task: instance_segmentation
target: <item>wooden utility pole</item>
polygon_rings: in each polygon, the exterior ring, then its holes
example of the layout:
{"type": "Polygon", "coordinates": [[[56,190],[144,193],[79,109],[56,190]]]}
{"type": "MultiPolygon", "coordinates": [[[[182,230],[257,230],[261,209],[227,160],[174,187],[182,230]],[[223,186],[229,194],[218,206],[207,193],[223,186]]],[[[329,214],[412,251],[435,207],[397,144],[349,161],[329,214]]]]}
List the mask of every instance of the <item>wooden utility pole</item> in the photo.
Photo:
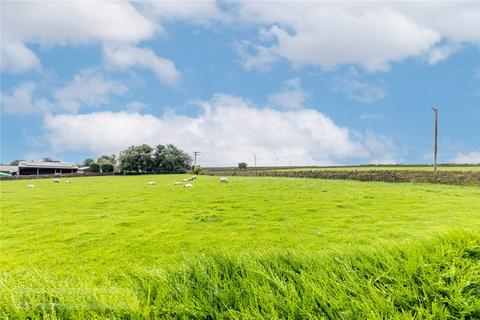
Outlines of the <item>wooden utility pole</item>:
{"type": "Polygon", "coordinates": [[[254,154],[254,166],[256,169],[256,161],[257,159],[256,154],[254,154]]]}
{"type": "Polygon", "coordinates": [[[196,165],[197,155],[201,154],[199,153],[201,152],[195,151],[193,152],[194,156],[194,164],[193,169],[195,169],[196,165]]]}
{"type": "Polygon", "coordinates": [[[438,108],[432,107],[432,109],[434,112],[435,116],[434,135],[434,171],[438,170],[437,169],[437,150],[438,132],[438,108]]]}

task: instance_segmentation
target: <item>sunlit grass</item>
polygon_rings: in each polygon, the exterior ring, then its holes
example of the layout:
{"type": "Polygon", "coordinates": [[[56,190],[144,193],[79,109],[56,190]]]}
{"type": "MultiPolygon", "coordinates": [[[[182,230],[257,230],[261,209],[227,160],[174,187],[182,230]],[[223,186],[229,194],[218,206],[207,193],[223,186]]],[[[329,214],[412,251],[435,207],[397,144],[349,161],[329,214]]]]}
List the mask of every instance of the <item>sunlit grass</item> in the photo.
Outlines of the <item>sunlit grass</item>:
{"type": "Polygon", "coordinates": [[[478,239],[472,235],[480,230],[480,187],[419,184],[397,184],[309,179],[232,177],[229,184],[220,185],[217,177],[200,176],[191,190],[172,185],[186,176],[179,175],[73,178],[71,184],[54,184],[51,180],[1,181],[1,233],[2,311],[4,315],[53,314],[80,318],[95,314],[102,316],[126,314],[141,317],[169,316],[202,317],[223,314],[225,318],[300,317],[315,314],[333,318],[351,317],[352,312],[380,317],[403,314],[394,300],[405,306],[405,315],[414,314],[410,307],[416,306],[426,314],[446,315],[449,311],[437,295],[441,285],[438,267],[448,274],[450,268],[466,268],[461,279],[454,278],[452,291],[445,294],[472,312],[475,304],[456,290],[473,282],[479,259],[461,260],[463,251],[478,248],[478,239]],[[412,275],[423,267],[426,273],[417,275],[434,295],[423,301],[422,294],[398,263],[410,263],[412,275]],[[322,313],[332,294],[338,294],[338,305],[331,301],[331,316],[322,313]],[[436,235],[446,235],[441,241],[445,255],[430,242],[436,235]],[[358,269],[369,274],[371,278],[350,272],[358,269]],[[304,270],[301,276],[296,275],[295,267],[304,270]],[[158,182],[154,187],[146,184],[151,180],[158,182]],[[424,241],[432,245],[417,248],[424,241]],[[377,308],[374,303],[388,299],[377,308]],[[26,184],[34,184],[35,188],[27,189],[26,184]],[[406,285],[405,292],[401,291],[402,283],[406,285]],[[352,286],[351,293],[343,286],[352,286]],[[289,300],[284,307],[281,299],[289,300]]]}

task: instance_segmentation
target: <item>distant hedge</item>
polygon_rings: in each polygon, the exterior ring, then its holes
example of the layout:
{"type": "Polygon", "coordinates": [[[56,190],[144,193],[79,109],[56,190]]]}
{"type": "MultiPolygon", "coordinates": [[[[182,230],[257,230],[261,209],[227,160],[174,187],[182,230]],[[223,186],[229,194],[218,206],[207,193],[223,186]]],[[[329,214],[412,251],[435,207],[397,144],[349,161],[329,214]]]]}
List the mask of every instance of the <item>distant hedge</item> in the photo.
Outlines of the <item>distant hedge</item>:
{"type": "Polygon", "coordinates": [[[468,185],[480,185],[480,172],[466,171],[439,171],[435,172],[431,171],[407,170],[366,170],[362,171],[348,170],[310,170],[288,171],[262,170],[211,170],[205,169],[201,174],[219,176],[225,175],[232,176],[257,176],[280,177],[307,178],[332,179],[344,179],[364,181],[397,182],[410,182],[433,183],[445,184],[468,185]]]}

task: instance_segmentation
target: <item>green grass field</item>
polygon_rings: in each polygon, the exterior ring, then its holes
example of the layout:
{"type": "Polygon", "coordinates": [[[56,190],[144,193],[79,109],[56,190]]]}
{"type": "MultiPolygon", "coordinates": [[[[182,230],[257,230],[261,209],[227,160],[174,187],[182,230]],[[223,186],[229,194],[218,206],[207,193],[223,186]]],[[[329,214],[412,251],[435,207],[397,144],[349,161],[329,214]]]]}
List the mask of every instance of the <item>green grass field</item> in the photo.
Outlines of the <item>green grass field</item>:
{"type": "MultiPolygon", "coordinates": [[[[429,171],[433,171],[433,166],[340,166],[338,167],[302,167],[286,169],[280,169],[283,171],[289,171],[312,170],[357,170],[361,171],[376,170],[414,170],[429,171]]],[[[438,166],[436,170],[443,171],[480,171],[480,166],[438,166]]]]}
{"type": "Polygon", "coordinates": [[[341,319],[480,318],[480,205],[480,187],[419,184],[399,184],[311,179],[232,177],[228,185],[221,185],[216,177],[200,176],[191,190],[172,185],[186,176],[180,175],[100,177],[71,178],[72,184],[55,184],[50,180],[1,181],[1,315],[5,318],[210,318],[239,319],[310,318],[341,319]],[[153,187],[146,184],[151,180],[158,182],[153,187]],[[26,184],[34,184],[35,188],[27,189],[26,184]]]}

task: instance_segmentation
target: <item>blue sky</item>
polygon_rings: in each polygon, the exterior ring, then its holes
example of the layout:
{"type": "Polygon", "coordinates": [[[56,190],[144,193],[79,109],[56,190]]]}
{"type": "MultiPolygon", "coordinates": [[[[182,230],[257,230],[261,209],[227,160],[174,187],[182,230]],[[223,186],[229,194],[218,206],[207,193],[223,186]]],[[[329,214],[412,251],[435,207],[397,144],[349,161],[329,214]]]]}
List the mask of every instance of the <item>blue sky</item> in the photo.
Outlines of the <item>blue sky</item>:
{"type": "Polygon", "coordinates": [[[480,163],[480,2],[339,3],[234,2],[56,2],[2,2],[1,55],[1,163],[8,163],[15,159],[31,160],[49,157],[72,162],[120,151],[133,144],[176,144],[188,152],[201,151],[200,162],[205,165],[234,165],[242,160],[252,164],[255,154],[260,165],[284,165],[382,163],[431,163],[433,144],[433,104],[439,108],[439,162],[480,163]]]}

